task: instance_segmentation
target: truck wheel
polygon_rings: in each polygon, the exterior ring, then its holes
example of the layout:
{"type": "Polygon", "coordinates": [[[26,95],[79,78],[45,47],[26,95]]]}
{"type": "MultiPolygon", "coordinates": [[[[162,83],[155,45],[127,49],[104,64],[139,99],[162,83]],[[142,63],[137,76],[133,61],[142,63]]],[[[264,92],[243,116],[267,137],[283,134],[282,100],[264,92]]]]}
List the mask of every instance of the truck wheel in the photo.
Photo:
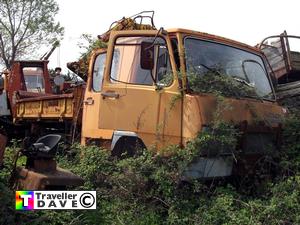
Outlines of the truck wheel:
{"type": "Polygon", "coordinates": [[[140,138],[131,136],[122,136],[124,137],[120,137],[114,146],[112,150],[112,156],[115,156],[121,159],[127,158],[129,157],[133,157],[140,154],[146,147],[140,138]]]}

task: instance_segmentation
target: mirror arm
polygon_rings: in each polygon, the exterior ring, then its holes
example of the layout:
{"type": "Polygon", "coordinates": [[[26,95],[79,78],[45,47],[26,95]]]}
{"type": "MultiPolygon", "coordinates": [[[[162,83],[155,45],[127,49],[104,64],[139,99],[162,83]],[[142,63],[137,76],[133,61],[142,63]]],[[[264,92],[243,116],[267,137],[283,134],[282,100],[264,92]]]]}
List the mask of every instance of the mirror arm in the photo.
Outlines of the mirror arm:
{"type": "Polygon", "coordinates": [[[159,34],[163,32],[164,28],[163,30],[163,27],[161,27],[156,34],[150,46],[145,49],[147,50],[153,47],[156,40],[159,34]]]}
{"type": "Polygon", "coordinates": [[[152,70],[150,70],[150,75],[155,85],[156,87],[157,85],[155,79],[153,75],[152,70]]]}

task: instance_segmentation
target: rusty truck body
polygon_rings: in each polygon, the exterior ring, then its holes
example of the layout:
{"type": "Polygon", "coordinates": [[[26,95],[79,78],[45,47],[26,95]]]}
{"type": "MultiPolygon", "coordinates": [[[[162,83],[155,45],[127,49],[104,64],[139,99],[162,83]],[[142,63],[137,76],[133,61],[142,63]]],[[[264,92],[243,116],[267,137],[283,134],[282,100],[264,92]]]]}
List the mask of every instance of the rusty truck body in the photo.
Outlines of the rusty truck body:
{"type": "MultiPolygon", "coordinates": [[[[255,48],[235,41],[213,35],[184,29],[172,29],[170,30],[141,30],[111,31],[107,49],[101,49],[94,52],[90,62],[88,79],[84,99],[81,142],[84,146],[92,142],[109,148],[114,155],[119,155],[133,148],[137,143],[141,146],[154,149],[159,152],[163,147],[172,144],[184,146],[200,132],[210,126],[217,108],[217,97],[212,94],[204,93],[194,93],[189,86],[189,74],[196,71],[200,75],[209,69],[217,66],[224,71],[225,76],[235,76],[243,82],[251,83],[256,90],[257,97],[250,96],[239,98],[225,98],[230,107],[223,110],[222,115],[223,120],[238,125],[242,131],[241,146],[249,161],[255,161],[271,146],[275,149],[279,141],[281,122],[286,110],[277,104],[270,76],[267,71],[267,62],[262,53],[255,48]]],[[[200,157],[199,161],[193,167],[201,171],[191,171],[192,176],[204,177],[227,176],[232,175],[233,160],[231,153],[210,158],[200,157]],[[204,165],[210,165],[210,172],[204,165]]]]}

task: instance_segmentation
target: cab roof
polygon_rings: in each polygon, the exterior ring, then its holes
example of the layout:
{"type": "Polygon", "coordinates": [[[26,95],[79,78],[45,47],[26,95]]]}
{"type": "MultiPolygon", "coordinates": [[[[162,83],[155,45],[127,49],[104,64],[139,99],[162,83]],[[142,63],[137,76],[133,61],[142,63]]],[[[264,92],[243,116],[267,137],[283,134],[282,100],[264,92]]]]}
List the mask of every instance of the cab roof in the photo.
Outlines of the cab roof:
{"type": "Polygon", "coordinates": [[[47,62],[47,63],[50,61],[46,60],[15,60],[14,63],[42,63],[47,62]]]}

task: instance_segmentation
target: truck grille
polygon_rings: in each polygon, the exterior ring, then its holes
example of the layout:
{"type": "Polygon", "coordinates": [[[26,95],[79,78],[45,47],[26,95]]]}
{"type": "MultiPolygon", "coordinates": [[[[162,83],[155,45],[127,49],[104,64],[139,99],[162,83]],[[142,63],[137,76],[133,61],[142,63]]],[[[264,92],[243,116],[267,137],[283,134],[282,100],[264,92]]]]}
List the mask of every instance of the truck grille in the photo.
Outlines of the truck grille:
{"type": "Polygon", "coordinates": [[[272,151],[276,150],[277,147],[275,139],[275,135],[272,133],[246,133],[243,138],[243,144],[242,148],[244,153],[249,154],[263,154],[268,153],[272,151]]]}

